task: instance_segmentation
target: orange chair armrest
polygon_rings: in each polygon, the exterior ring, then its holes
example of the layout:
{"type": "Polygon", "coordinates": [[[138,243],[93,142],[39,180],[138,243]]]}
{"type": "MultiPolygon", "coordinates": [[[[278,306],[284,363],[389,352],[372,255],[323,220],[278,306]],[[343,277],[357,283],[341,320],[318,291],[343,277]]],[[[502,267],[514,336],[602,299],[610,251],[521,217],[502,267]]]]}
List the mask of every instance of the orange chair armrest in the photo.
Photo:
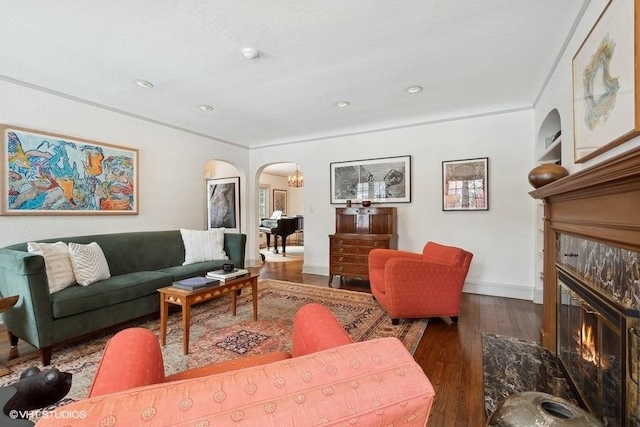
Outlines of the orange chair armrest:
{"type": "Polygon", "coordinates": [[[467,270],[436,263],[426,262],[422,260],[396,258],[391,260],[386,264],[385,271],[385,280],[387,290],[393,289],[395,281],[399,283],[399,287],[404,292],[412,287],[419,286],[423,291],[425,286],[434,286],[443,285],[451,288],[452,292],[456,289],[454,284],[459,284],[461,289],[466,277],[467,270]]]}
{"type": "Polygon", "coordinates": [[[156,335],[148,329],[138,327],[126,329],[119,332],[110,339],[106,345],[89,392],[89,397],[94,397],[143,386],[164,382],[164,366],[162,352],[156,335]]]}
{"type": "Polygon", "coordinates": [[[292,336],[292,356],[296,357],[352,343],[353,341],[333,314],[325,307],[316,303],[309,303],[301,307],[296,313],[294,317],[292,336]]]}

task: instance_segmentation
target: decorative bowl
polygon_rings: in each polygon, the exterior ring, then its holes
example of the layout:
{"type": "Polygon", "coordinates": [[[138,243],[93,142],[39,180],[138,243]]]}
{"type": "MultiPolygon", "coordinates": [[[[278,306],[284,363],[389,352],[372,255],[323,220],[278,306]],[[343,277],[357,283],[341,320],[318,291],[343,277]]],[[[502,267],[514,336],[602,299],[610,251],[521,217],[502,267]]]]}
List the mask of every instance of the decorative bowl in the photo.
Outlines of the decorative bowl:
{"type": "Polygon", "coordinates": [[[371,205],[371,201],[367,200],[365,200],[361,202],[362,206],[365,207],[370,207],[371,205]]]}

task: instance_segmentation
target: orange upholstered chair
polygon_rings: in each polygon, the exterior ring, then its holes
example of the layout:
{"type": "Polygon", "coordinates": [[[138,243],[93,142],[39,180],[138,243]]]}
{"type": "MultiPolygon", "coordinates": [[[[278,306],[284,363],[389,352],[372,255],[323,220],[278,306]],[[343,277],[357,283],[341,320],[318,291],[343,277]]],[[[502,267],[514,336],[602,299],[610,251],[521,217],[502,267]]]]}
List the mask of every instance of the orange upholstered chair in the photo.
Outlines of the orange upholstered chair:
{"type": "Polygon", "coordinates": [[[374,249],[369,254],[369,279],[373,296],[388,312],[394,325],[398,323],[399,318],[450,317],[455,324],[458,320],[460,300],[464,283],[472,258],[473,254],[460,248],[429,242],[424,246],[422,254],[398,250],[386,249],[374,249]]]}

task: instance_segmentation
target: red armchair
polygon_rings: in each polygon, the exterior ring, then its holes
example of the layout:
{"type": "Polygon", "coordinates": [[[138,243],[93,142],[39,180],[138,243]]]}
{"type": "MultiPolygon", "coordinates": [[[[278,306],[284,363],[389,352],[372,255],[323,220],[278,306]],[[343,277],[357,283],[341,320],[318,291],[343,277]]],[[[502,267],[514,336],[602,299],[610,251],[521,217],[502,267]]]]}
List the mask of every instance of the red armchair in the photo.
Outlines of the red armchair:
{"type": "Polygon", "coordinates": [[[464,283],[472,258],[473,254],[457,247],[445,246],[428,241],[421,254],[398,250],[386,249],[373,249],[369,254],[369,279],[373,296],[385,309],[391,317],[394,325],[398,324],[399,318],[451,317],[452,322],[457,323],[458,319],[460,300],[464,283]]]}

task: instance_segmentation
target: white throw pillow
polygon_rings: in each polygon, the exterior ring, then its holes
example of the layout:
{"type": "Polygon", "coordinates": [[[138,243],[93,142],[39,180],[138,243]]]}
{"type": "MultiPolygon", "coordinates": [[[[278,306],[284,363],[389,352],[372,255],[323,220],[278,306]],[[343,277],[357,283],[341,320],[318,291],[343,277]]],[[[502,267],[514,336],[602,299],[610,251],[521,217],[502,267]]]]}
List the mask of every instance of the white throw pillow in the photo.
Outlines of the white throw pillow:
{"type": "Polygon", "coordinates": [[[60,241],[55,243],[48,243],[28,242],[27,247],[29,253],[40,255],[44,257],[47,277],[50,293],[52,294],[68,287],[75,283],[75,278],[69,255],[69,249],[66,243],[60,241]]]}
{"type": "Polygon", "coordinates": [[[182,229],[180,230],[185,248],[185,260],[183,265],[206,261],[228,259],[224,249],[224,238],[225,228],[216,228],[208,230],[194,230],[182,229]]]}
{"type": "Polygon", "coordinates": [[[98,281],[110,278],[111,276],[108,264],[102,250],[99,245],[95,242],[86,245],[71,242],[68,246],[71,262],[77,283],[83,286],[87,286],[98,281]]]}

